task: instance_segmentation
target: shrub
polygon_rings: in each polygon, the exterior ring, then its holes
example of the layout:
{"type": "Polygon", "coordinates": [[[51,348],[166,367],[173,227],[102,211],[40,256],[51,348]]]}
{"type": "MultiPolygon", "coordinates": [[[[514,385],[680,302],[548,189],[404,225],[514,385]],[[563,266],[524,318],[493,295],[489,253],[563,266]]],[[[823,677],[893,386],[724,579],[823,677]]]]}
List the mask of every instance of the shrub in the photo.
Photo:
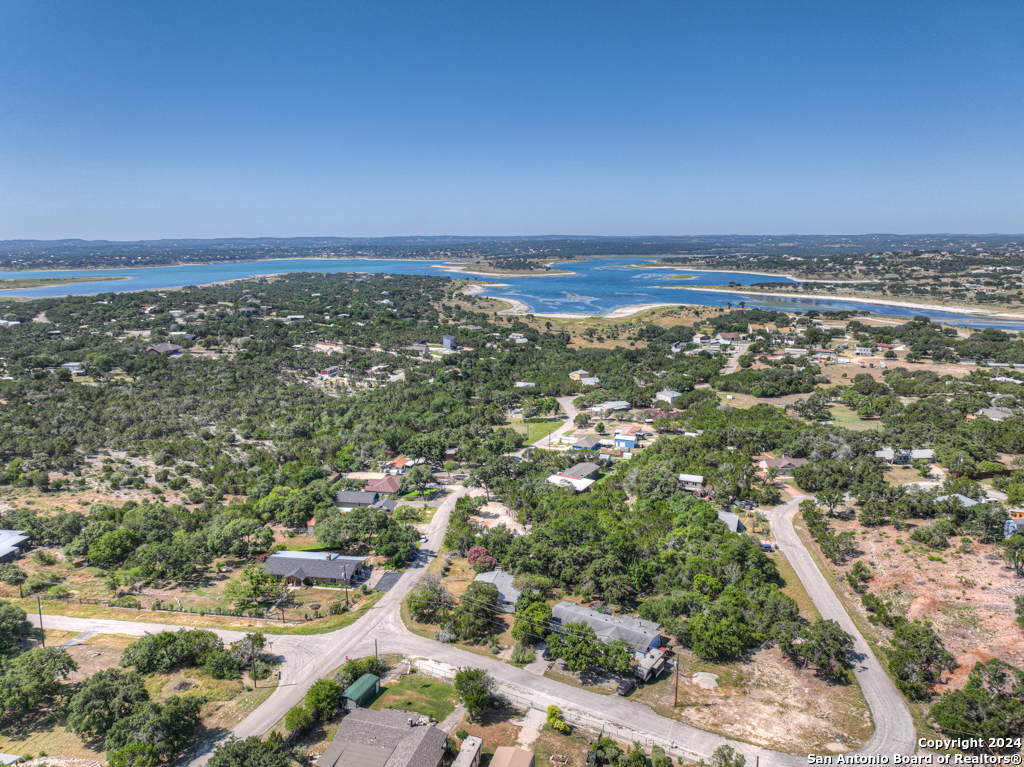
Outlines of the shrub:
{"type": "Polygon", "coordinates": [[[47,592],[47,596],[52,599],[68,599],[71,595],[71,591],[67,586],[61,585],[56,585],[49,588],[47,592]]]}
{"type": "Polygon", "coordinates": [[[58,558],[52,553],[38,548],[32,555],[33,560],[38,564],[46,566],[52,566],[58,563],[58,558]]]}
{"type": "Polygon", "coordinates": [[[447,628],[443,628],[435,632],[434,639],[437,641],[444,643],[454,643],[457,639],[457,635],[451,630],[447,628]]]}
{"type": "Polygon", "coordinates": [[[123,596],[110,601],[111,606],[132,609],[142,609],[142,604],[137,598],[130,596],[123,596]]]}
{"type": "Polygon", "coordinates": [[[532,662],[535,657],[535,652],[533,646],[521,642],[514,645],[511,655],[511,661],[515,664],[526,664],[532,662]]]}
{"type": "Polygon", "coordinates": [[[287,712],[285,719],[285,727],[291,732],[302,732],[311,727],[314,722],[314,717],[312,712],[301,704],[294,707],[287,712]]]}
{"type": "Polygon", "coordinates": [[[216,649],[209,652],[203,665],[203,670],[215,679],[234,679],[240,677],[240,672],[239,665],[232,653],[224,649],[216,649]]]}
{"type": "Polygon", "coordinates": [[[570,731],[570,727],[564,720],[562,711],[558,706],[552,705],[547,708],[547,725],[556,732],[567,735],[570,731]]]}

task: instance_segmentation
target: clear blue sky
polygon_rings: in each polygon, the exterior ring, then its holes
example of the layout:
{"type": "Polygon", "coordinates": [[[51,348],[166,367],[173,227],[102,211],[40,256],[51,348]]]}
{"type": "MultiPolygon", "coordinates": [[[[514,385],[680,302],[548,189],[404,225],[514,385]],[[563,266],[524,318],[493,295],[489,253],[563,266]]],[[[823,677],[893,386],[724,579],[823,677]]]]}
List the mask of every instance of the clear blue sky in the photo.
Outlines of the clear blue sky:
{"type": "Polygon", "coordinates": [[[1019,1],[861,1],[540,2],[337,0],[269,2],[119,2],[0,0],[0,239],[409,235],[1024,232],[1024,5],[1019,1]]]}

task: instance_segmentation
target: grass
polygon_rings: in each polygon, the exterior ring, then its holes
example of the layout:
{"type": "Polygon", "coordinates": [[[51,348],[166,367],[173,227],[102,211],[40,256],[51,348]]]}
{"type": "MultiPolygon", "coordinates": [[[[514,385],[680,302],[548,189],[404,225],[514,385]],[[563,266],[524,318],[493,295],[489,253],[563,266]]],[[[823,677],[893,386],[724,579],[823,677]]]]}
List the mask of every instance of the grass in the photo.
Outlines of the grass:
{"type": "Polygon", "coordinates": [[[882,428],[881,420],[861,420],[855,411],[844,405],[835,405],[831,406],[832,420],[837,424],[853,431],[860,431],[877,430],[882,428]]]}
{"type": "Polygon", "coordinates": [[[431,717],[440,722],[444,720],[455,708],[458,696],[452,685],[415,674],[404,676],[382,688],[379,695],[369,707],[375,710],[393,708],[408,711],[415,711],[425,716],[431,717]]]}
{"type": "Polygon", "coordinates": [[[531,444],[547,436],[564,424],[564,421],[557,420],[553,421],[544,421],[537,423],[524,422],[520,419],[513,419],[511,423],[514,429],[518,432],[525,434],[525,443],[531,444]]]}
{"type": "Polygon", "coordinates": [[[584,684],[574,676],[555,671],[549,669],[544,672],[543,676],[566,685],[591,692],[603,695],[609,695],[613,694],[614,690],[598,685],[588,685],[584,684]]]}
{"type": "Polygon", "coordinates": [[[799,608],[801,617],[811,622],[821,617],[811,598],[786,557],[781,551],[777,551],[770,555],[775,564],[782,582],[781,591],[796,601],[799,608]]]}

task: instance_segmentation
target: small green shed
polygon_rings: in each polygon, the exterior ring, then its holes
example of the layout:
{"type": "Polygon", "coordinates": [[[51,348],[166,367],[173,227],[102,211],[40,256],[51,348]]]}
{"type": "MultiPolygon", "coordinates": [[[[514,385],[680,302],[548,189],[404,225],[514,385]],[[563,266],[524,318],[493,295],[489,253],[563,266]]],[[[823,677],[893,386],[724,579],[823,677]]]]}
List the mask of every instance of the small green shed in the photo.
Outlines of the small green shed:
{"type": "Polygon", "coordinates": [[[352,701],[356,707],[366,707],[380,691],[380,678],[374,674],[367,673],[362,676],[346,689],[342,695],[344,699],[352,701]]]}

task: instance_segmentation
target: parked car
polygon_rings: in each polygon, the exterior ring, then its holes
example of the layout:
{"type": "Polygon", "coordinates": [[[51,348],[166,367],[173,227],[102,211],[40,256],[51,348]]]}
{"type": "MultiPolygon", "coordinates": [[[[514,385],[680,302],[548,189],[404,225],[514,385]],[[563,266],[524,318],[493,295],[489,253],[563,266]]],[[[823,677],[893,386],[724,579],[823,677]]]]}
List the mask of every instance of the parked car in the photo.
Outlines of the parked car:
{"type": "Polygon", "coordinates": [[[636,683],[631,679],[627,679],[619,683],[616,689],[616,693],[621,696],[626,696],[636,689],[636,683]]]}

